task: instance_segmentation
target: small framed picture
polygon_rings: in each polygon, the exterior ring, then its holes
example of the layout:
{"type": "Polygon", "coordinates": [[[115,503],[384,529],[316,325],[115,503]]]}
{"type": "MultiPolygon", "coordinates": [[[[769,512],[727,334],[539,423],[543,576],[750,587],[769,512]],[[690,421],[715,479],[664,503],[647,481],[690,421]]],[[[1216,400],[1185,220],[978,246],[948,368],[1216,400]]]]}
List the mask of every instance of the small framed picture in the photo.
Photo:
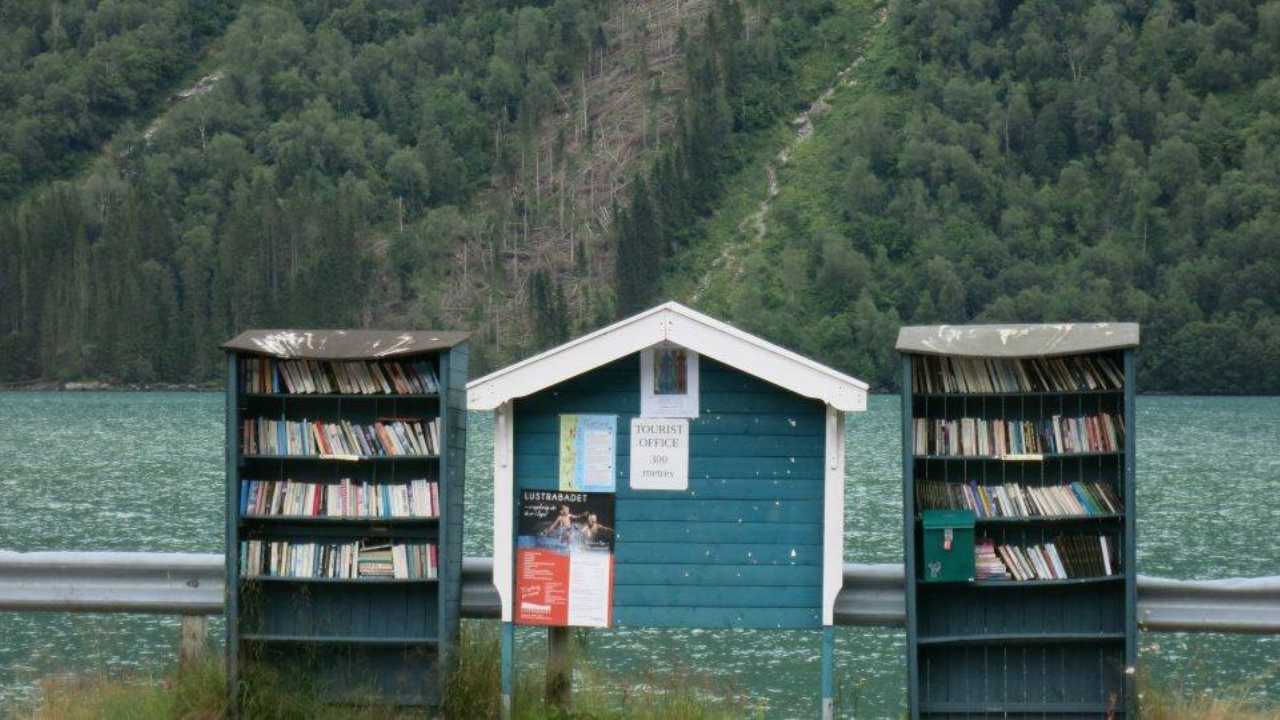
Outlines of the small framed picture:
{"type": "Polygon", "coordinates": [[[673,345],[661,345],[646,349],[641,354],[641,415],[645,417],[676,417],[695,418],[699,415],[698,354],[686,348],[673,345]]]}

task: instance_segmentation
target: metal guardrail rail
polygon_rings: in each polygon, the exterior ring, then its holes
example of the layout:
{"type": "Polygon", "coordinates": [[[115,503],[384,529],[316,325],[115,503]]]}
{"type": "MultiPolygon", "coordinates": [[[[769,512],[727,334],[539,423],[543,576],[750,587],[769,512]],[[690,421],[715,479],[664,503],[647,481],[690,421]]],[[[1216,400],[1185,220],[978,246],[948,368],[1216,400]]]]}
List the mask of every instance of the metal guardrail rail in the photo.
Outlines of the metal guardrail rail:
{"type": "MultiPolygon", "coordinates": [[[[186,553],[44,552],[23,553],[0,551],[0,611],[115,612],[201,616],[221,613],[224,593],[223,555],[186,553]]],[[[1187,581],[1138,576],[1139,627],[1145,631],[1280,634],[1280,577],[1187,581]]],[[[844,564],[844,588],[836,599],[835,624],[871,627],[903,627],[905,614],[903,566],[890,564],[844,564]]],[[[463,565],[462,614],[470,618],[498,618],[498,596],[491,582],[492,564],[488,558],[465,558],[463,565]]]]}
{"type": "Polygon", "coordinates": [[[221,554],[128,552],[18,552],[0,551],[0,610],[33,611],[142,613],[177,615],[209,615],[223,612],[225,560],[221,554]]]}

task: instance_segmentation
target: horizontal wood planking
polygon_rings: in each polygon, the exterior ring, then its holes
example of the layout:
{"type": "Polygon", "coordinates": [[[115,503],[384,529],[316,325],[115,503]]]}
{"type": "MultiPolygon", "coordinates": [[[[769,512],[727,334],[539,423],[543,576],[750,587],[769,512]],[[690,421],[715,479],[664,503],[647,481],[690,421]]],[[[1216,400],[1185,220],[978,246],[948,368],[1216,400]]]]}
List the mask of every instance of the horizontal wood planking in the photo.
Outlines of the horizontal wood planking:
{"type": "MultiPolygon", "coordinates": [[[[786,391],[765,381],[735,371],[715,370],[708,367],[710,361],[700,358],[700,391],[706,393],[768,394],[786,391]]],[[[639,370],[638,366],[632,371],[598,370],[591,374],[589,379],[582,379],[586,376],[569,380],[555,387],[554,391],[562,394],[573,393],[610,392],[635,392],[639,370]]]]}
{"type": "MultiPolygon", "coordinates": [[[[638,387],[634,391],[628,392],[593,390],[582,393],[558,392],[553,388],[517,401],[518,405],[517,412],[544,413],[578,413],[601,412],[636,413],[639,409],[640,395],[638,387]]],[[[702,391],[700,395],[700,413],[710,414],[723,413],[729,414],[738,413],[792,413],[821,412],[825,406],[819,401],[787,394],[714,392],[702,391]]]]}
{"type": "Polygon", "coordinates": [[[813,608],[820,600],[821,588],[814,586],[781,587],[765,586],[715,586],[627,585],[615,588],[614,600],[615,606],[733,608],[813,608]]]}
{"type": "MultiPolygon", "coordinates": [[[[823,476],[823,459],[819,457],[808,458],[798,457],[741,457],[709,458],[693,456],[689,460],[689,477],[719,478],[812,479],[822,480],[823,476]]],[[[553,489],[558,482],[558,459],[556,455],[536,455],[522,454],[516,449],[515,474],[520,487],[543,489],[553,489]],[[539,484],[526,484],[524,478],[536,479],[555,478],[552,488],[539,484]]],[[[629,455],[619,455],[616,468],[620,484],[629,478],[629,455]]]]}
{"type": "Polygon", "coordinates": [[[632,498],[618,504],[615,512],[617,521],[631,520],[680,521],[693,523],[700,522],[768,522],[783,523],[814,522],[821,517],[822,502],[809,500],[732,500],[710,501],[694,498],[675,500],[645,500],[632,498]]]}
{"type": "MultiPolygon", "coordinates": [[[[709,435],[703,434],[690,436],[690,448],[691,458],[779,457],[788,458],[822,458],[826,439],[821,436],[731,435],[709,435]]],[[[520,431],[516,438],[516,453],[532,455],[556,455],[559,447],[559,433],[528,433],[520,431]]],[[[617,451],[619,458],[629,457],[630,435],[619,427],[617,439],[617,451]]]]}
{"type": "Polygon", "coordinates": [[[700,416],[690,421],[689,489],[685,491],[639,491],[629,488],[630,421],[639,411],[639,362],[635,355],[515,402],[514,475],[516,489],[558,489],[559,414],[568,413],[618,415],[615,571],[615,624],[666,627],[710,627],[803,628],[820,626],[825,440],[825,406],[712,361],[702,360],[700,416]]]}
{"type": "MultiPolygon", "coordinates": [[[[619,478],[616,491],[619,499],[629,498],[653,500],[718,499],[762,500],[789,499],[822,500],[824,488],[821,479],[806,477],[754,477],[728,478],[690,477],[688,491],[639,490],[631,488],[624,475],[619,478]]],[[[555,489],[558,485],[558,478],[551,477],[525,478],[520,487],[531,489],[555,489]]]]}
{"type": "Polygon", "coordinates": [[[813,628],[820,627],[820,610],[816,608],[743,608],[616,606],[614,610],[614,624],[620,626],[720,628],[744,629],[813,628]]]}
{"type": "Polygon", "coordinates": [[[615,549],[618,565],[641,563],[670,563],[724,565],[821,565],[821,545],[804,545],[796,543],[769,544],[761,543],[678,543],[625,541],[617,543],[615,549]]]}
{"type": "MultiPolygon", "coordinates": [[[[822,418],[813,414],[785,413],[738,413],[730,414],[702,415],[690,421],[690,436],[719,435],[731,436],[742,435],[822,436],[825,428],[822,418]]],[[[522,434],[559,434],[559,414],[543,413],[522,416],[518,431],[522,434]]],[[[629,435],[631,418],[639,417],[637,412],[611,414],[619,415],[618,430],[621,435],[629,435]]]]}
{"type": "Polygon", "coordinates": [[[794,543],[816,545],[822,542],[822,524],[807,523],[706,522],[694,523],[668,521],[617,520],[616,527],[619,541],[624,542],[633,537],[649,542],[734,543],[768,543],[779,544],[794,543]]]}
{"type": "Polygon", "coordinates": [[[821,586],[821,567],[806,565],[707,565],[671,563],[667,564],[619,564],[615,574],[615,587],[635,584],[644,585],[659,584],[676,585],[729,586],[821,586]]]}

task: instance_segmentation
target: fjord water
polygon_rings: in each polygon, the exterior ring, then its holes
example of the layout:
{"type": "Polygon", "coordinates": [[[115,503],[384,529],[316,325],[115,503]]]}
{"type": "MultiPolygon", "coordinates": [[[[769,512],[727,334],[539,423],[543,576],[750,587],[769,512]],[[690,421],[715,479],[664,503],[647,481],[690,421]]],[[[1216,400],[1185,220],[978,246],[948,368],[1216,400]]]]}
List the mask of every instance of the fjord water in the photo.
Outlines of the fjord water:
{"type": "MultiPolygon", "coordinates": [[[[221,552],[223,543],[223,401],[218,393],[0,393],[0,550],[131,550],[221,552]]],[[[1138,401],[1139,572],[1177,578],[1213,578],[1280,574],[1280,459],[1280,398],[1141,397],[1138,401]]],[[[700,683],[728,684],[754,701],[770,718],[813,717],[817,710],[819,638],[816,632],[660,630],[592,631],[585,653],[614,680],[636,684],[678,672],[700,683]]],[[[171,669],[176,657],[177,619],[168,617],[0,613],[0,716],[30,696],[39,679],[62,673],[159,674],[171,669]]],[[[848,424],[845,559],[849,562],[901,562],[900,404],[895,396],[874,396],[866,413],[852,416],[848,424]]],[[[1153,678],[1193,688],[1224,688],[1247,682],[1254,693],[1280,699],[1280,637],[1145,634],[1141,659],[1153,678]]],[[[861,717],[898,717],[904,705],[904,634],[896,629],[837,629],[837,676],[845,697],[844,711],[861,717]]],[[[466,553],[488,554],[491,544],[491,421],[487,414],[472,414],[468,447],[466,553]]],[[[542,649],[536,630],[521,633],[520,655],[531,673],[542,649]]]]}

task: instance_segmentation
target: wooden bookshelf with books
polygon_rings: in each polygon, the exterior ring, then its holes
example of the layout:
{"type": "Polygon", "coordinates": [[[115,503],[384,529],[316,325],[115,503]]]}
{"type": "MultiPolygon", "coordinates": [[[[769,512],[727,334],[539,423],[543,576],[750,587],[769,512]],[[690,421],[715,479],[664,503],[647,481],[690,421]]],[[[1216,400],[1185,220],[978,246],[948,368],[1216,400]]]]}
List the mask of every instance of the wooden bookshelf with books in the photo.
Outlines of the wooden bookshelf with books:
{"type": "Polygon", "coordinates": [[[456,641],[460,608],[463,477],[466,423],[467,336],[462,333],[422,331],[253,330],[227,342],[227,661],[234,708],[260,668],[337,702],[366,702],[388,705],[438,706],[456,641]]]}
{"type": "Polygon", "coordinates": [[[1134,674],[1137,661],[1134,486],[1134,353],[1138,343],[1138,326],[1126,323],[903,327],[896,347],[902,354],[904,545],[907,591],[908,694],[911,718],[1134,718],[1134,674]]]}

